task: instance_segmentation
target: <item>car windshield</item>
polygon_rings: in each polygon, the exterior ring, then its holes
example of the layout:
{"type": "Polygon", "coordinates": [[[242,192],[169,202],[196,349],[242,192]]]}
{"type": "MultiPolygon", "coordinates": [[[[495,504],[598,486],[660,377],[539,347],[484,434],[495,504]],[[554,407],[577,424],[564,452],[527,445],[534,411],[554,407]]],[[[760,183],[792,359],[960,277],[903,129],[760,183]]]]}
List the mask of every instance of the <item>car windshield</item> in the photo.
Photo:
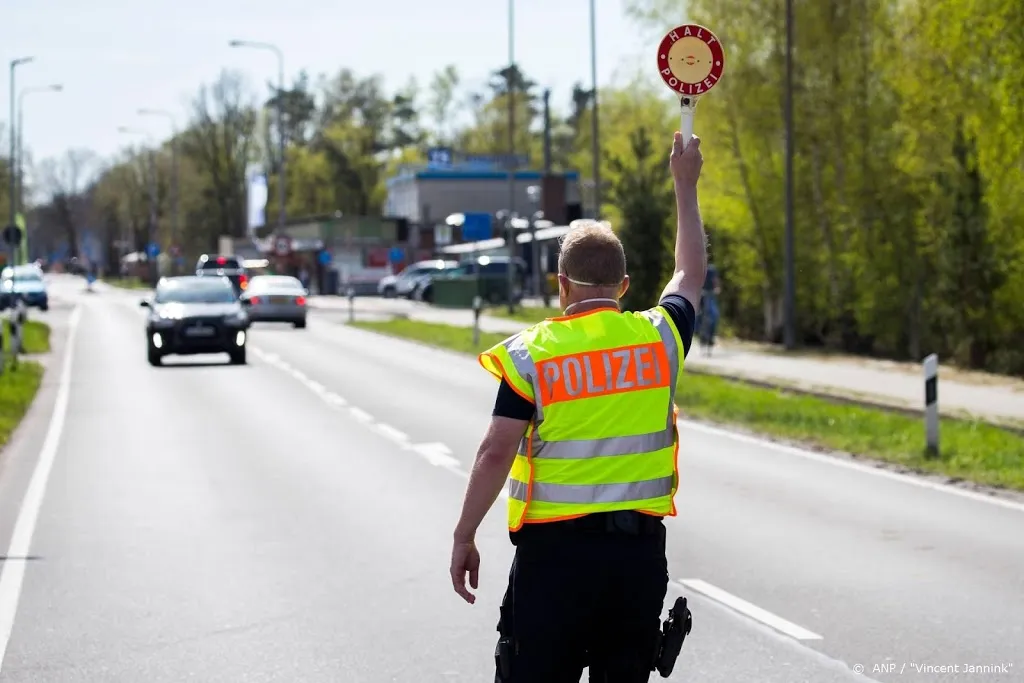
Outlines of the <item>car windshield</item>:
{"type": "Polygon", "coordinates": [[[43,277],[36,271],[15,271],[12,279],[16,282],[41,282],[43,277]]]}
{"type": "Polygon", "coordinates": [[[240,266],[237,258],[232,257],[218,257],[214,258],[211,258],[201,264],[200,269],[205,270],[232,269],[238,269],[240,266]]]}
{"type": "Polygon", "coordinates": [[[294,290],[301,293],[304,289],[300,281],[294,277],[286,276],[259,276],[251,279],[248,292],[271,290],[294,290]]]}
{"type": "Polygon", "coordinates": [[[165,283],[159,286],[155,293],[155,302],[159,304],[172,303],[230,303],[236,300],[234,291],[230,284],[223,281],[217,280],[210,282],[195,281],[186,283],[174,282],[165,283]]]}

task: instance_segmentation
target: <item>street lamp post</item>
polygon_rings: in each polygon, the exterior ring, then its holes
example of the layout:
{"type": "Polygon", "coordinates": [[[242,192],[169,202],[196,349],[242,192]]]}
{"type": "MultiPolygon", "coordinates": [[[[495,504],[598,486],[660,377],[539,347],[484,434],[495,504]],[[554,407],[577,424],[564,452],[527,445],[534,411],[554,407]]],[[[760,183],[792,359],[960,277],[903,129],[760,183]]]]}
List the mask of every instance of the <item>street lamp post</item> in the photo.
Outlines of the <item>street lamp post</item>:
{"type": "Polygon", "coordinates": [[[540,270],[540,250],[536,238],[537,222],[544,218],[544,211],[539,209],[542,196],[542,187],[534,185],[527,188],[528,198],[535,209],[529,218],[530,240],[530,253],[532,278],[532,295],[545,297],[545,307],[547,303],[546,287],[542,287],[542,282],[540,270]]]}
{"type": "Polygon", "coordinates": [[[515,304],[513,296],[514,274],[513,270],[516,244],[515,234],[512,222],[515,210],[515,174],[516,170],[515,155],[515,100],[516,78],[514,47],[514,0],[508,0],[508,59],[509,63],[507,84],[508,112],[508,191],[509,207],[506,228],[506,242],[510,259],[507,274],[507,299],[508,311],[511,315],[515,310],[515,304]]]}
{"type": "MultiPolygon", "coordinates": [[[[24,155],[23,148],[24,116],[24,98],[31,94],[48,92],[61,93],[64,87],[60,84],[53,84],[48,86],[26,88],[20,91],[18,98],[17,139],[17,147],[15,167],[11,172],[15,174],[16,186],[12,201],[16,200],[15,213],[22,211],[24,207],[23,194],[24,155]]],[[[28,263],[28,253],[21,254],[21,259],[28,263]]],[[[28,252],[27,235],[24,241],[28,252]]],[[[28,228],[27,223],[25,229],[27,234],[28,228]]]]}
{"type": "Polygon", "coordinates": [[[172,130],[171,143],[172,167],[171,196],[171,233],[170,242],[172,247],[178,246],[177,242],[179,238],[179,190],[180,178],[178,152],[177,127],[173,114],[164,110],[142,108],[137,111],[140,116],[157,116],[165,118],[170,121],[172,130]]]}
{"type": "MultiPolygon", "coordinates": [[[[11,127],[10,136],[10,154],[9,159],[11,164],[10,177],[9,225],[16,225],[16,174],[13,167],[16,151],[15,109],[16,103],[16,71],[17,67],[34,61],[34,57],[23,57],[12,60],[9,67],[10,71],[10,115],[9,119],[11,127]]],[[[13,244],[8,246],[9,262],[12,266],[16,264],[16,248],[13,244]]]]}
{"type": "MultiPolygon", "coordinates": [[[[149,200],[149,219],[147,229],[147,243],[145,248],[148,262],[150,257],[148,250],[149,244],[155,241],[157,230],[157,202],[155,152],[150,148],[148,155],[148,178],[149,200]]],[[[117,130],[123,134],[130,134],[148,136],[147,132],[129,127],[121,126],[117,130]]],[[[154,259],[149,265],[151,281],[155,284],[158,278],[158,270],[154,259]]]]}
{"type": "Polygon", "coordinates": [[[591,123],[592,141],[592,172],[594,183],[595,220],[601,220],[601,186],[598,104],[597,60],[596,39],[596,17],[595,0],[590,0],[590,38],[591,60],[592,96],[592,119],[591,123]]]}
{"type": "Polygon", "coordinates": [[[786,0],[786,39],[785,62],[786,79],[785,84],[785,226],[784,249],[784,344],[786,349],[791,350],[796,347],[795,259],[793,215],[793,159],[794,155],[793,132],[793,67],[792,60],[793,38],[793,11],[792,0],[786,0]]]}
{"type": "Polygon", "coordinates": [[[282,232],[286,225],[287,216],[286,207],[286,183],[287,169],[284,118],[284,95],[285,91],[284,76],[284,60],[282,51],[275,45],[268,43],[240,40],[231,40],[228,45],[234,48],[238,47],[267,50],[272,52],[276,55],[278,63],[278,91],[276,111],[279,139],[280,174],[279,181],[279,206],[278,227],[282,232]]]}

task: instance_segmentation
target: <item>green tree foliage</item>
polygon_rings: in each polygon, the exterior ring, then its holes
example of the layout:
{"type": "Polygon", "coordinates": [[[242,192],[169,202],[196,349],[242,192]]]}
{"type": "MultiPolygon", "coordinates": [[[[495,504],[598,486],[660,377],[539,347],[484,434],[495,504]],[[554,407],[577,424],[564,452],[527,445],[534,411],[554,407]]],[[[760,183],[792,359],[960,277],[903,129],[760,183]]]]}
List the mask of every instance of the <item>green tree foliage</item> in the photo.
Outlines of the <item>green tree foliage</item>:
{"type": "MultiPolygon", "coordinates": [[[[794,0],[795,233],[798,325],[804,342],[917,360],[931,351],[961,363],[1003,371],[1024,372],[1024,193],[1024,42],[1024,6],[1010,0],[794,0]]],[[[698,106],[697,125],[706,158],[702,206],[725,282],[725,314],[743,335],[776,339],[780,336],[783,261],[785,132],[783,115],[785,24],[783,1],[690,0],[687,19],[714,28],[726,49],[726,77],[698,106]]],[[[680,22],[680,3],[670,0],[632,0],[630,9],[653,40],[680,22]]]]}
{"type": "Polygon", "coordinates": [[[624,300],[625,310],[643,310],[656,300],[670,273],[673,263],[674,232],[670,218],[673,211],[673,199],[664,179],[667,161],[665,155],[657,154],[650,132],[644,127],[639,127],[630,134],[628,155],[610,157],[609,164],[614,174],[611,186],[611,200],[618,208],[622,217],[619,232],[625,252],[630,278],[630,285],[624,300]]]}
{"type": "MultiPolygon", "coordinates": [[[[795,235],[798,327],[803,343],[916,360],[931,352],[976,368],[1024,373],[1024,159],[1024,4],[1017,0],[794,0],[795,235]]],[[[277,184],[281,172],[275,112],[279,101],[284,108],[289,215],[380,214],[386,195],[384,181],[403,164],[421,162],[428,145],[449,145],[467,153],[506,153],[510,83],[515,89],[515,149],[541,166],[543,88],[514,65],[465,75],[486,81],[474,91],[454,66],[442,66],[424,87],[414,82],[385,84],[379,76],[342,69],[330,76],[298,75],[282,94],[269,84],[259,91],[230,71],[200,89],[176,140],[181,165],[181,245],[187,255],[214,247],[218,234],[242,235],[245,225],[244,172],[246,164],[261,159],[270,171],[268,217],[277,216],[277,184]]],[[[630,0],[633,17],[652,42],[685,19],[713,27],[726,48],[726,76],[698,106],[696,125],[706,160],[700,193],[713,259],[723,276],[723,316],[746,338],[779,339],[783,291],[785,18],[783,0],[630,0]]],[[[600,90],[602,215],[621,231],[629,249],[633,305],[648,305],[664,280],[672,211],[667,158],[678,105],[647,68],[621,85],[600,90]]],[[[47,239],[66,239],[68,221],[83,213],[112,243],[144,246],[149,231],[148,179],[139,149],[112,161],[87,187],[48,188],[55,201],[38,209],[47,239]]],[[[585,207],[592,203],[591,112],[594,93],[580,84],[552,92],[552,168],[579,170],[585,207]]],[[[163,244],[170,242],[169,140],[156,149],[157,235],[163,244]]],[[[0,189],[0,210],[7,198],[5,182],[0,189]]]]}

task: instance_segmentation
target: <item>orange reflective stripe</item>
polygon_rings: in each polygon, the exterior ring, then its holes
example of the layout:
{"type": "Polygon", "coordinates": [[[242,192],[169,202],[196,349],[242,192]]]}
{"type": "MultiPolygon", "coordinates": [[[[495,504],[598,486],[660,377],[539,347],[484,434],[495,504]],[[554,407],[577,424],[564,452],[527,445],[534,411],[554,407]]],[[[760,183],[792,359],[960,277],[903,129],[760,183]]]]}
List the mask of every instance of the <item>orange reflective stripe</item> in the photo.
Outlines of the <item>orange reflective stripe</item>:
{"type": "Polygon", "coordinates": [[[536,379],[541,405],[548,405],[560,402],[622,393],[632,391],[669,387],[674,382],[665,345],[662,341],[573,354],[551,358],[537,363],[538,372],[536,379]]]}

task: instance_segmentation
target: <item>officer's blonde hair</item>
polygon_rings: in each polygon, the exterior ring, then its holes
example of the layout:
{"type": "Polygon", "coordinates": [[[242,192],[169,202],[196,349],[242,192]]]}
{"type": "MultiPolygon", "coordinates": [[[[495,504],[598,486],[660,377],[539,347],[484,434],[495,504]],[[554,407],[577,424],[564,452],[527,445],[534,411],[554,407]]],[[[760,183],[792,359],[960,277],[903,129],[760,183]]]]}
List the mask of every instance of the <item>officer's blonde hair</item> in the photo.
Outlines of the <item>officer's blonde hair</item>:
{"type": "Polygon", "coordinates": [[[617,287],[626,277],[626,261],[622,243],[612,230],[609,223],[590,220],[577,220],[570,225],[570,229],[563,238],[558,259],[559,272],[577,283],[603,287],[617,287]]]}

